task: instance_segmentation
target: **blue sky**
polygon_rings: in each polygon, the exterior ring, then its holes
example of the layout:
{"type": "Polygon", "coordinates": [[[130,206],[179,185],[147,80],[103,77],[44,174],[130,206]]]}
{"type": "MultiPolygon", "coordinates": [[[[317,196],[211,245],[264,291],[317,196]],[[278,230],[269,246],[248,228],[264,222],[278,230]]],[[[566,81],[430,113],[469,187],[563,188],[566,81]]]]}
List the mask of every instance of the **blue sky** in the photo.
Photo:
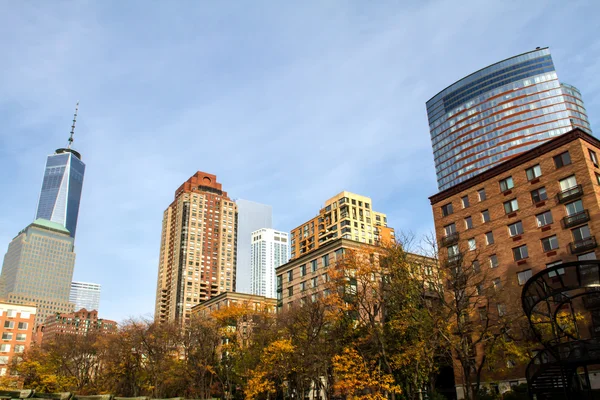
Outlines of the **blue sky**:
{"type": "Polygon", "coordinates": [[[315,215],[324,201],[344,189],[370,196],[375,210],[387,213],[390,226],[422,236],[434,229],[428,197],[437,191],[424,102],[451,83],[476,70],[503,59],[539,47],[550,46],[560,79],[581,89],[593,129],[600,129],[600,37],[596,28],[600,5],[597,1],[461,1],[377,1],[307,1],[299,2],[255,1],[131,1],[106,1],[0,2],[0,170],[0,246],[3,254],[10,240],[33,219],[46,156],[66,144],[75,103],[81,101],[74,148],[80,151],[87,168],[77,233],[75,279],[103,284],[101,315],[110,319],[153,314],[162,212],[172,200],[175,189],[198,169],[215,174],[231,196],[273,205],[275,227],[287,231],[315,215]]]}

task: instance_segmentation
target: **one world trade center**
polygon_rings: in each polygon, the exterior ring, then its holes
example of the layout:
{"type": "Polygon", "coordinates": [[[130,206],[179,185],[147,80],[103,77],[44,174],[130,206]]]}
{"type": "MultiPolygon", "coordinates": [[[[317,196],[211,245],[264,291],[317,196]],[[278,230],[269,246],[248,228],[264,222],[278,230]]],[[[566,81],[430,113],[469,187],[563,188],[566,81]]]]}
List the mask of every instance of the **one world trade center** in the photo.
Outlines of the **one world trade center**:
{"type": "Polygon", "coordinates": [[[85,169],[85,165],[81,160],[81,154],[71,148],[77,113],[76,108],[68,146],[57,149],[54,154],[48,156],[39,200],[35,219],[46,219],[61,224],[70,232],[70,236],[74,238],[76,229],[85,169]]]}

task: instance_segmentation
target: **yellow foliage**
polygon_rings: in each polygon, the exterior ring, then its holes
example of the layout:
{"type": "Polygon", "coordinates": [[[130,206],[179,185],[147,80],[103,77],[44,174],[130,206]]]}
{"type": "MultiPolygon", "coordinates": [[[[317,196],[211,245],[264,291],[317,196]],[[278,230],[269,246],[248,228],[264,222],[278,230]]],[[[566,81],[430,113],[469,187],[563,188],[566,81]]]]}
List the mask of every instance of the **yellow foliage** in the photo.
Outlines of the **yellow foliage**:
{"type": "Polygon", "coordinates": [[[334,356],[332,360],[336,382],[333,388],[353,400],[385,400],[388,398],[387,394],[392,393],[400,394],[401,390],[399,386],[394,383],[394,379],[391,375],[383,373],[373,362],[368,362],[355,350],[351,348],[345,348],[342,354],[334,356]]]}

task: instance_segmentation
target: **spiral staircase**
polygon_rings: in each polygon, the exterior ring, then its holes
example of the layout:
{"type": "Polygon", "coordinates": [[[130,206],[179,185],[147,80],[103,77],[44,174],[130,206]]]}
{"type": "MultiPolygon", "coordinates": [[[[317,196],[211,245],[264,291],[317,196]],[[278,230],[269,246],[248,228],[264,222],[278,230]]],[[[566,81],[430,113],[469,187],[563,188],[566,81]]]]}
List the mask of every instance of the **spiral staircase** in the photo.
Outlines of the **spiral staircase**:
{"type": "Polygon", "coordinates": [[[578,399],[599,399],[597,392],[592,390],[589,379],[588,367],[600,365],[600,260],[588,260],[565,263],[549,268],[534,275],[525,284],[522,291],[522,305],[533,331],[543,347],[533,358],[527,368],[526,374],[531,398],[539,400],[578,399]]]}

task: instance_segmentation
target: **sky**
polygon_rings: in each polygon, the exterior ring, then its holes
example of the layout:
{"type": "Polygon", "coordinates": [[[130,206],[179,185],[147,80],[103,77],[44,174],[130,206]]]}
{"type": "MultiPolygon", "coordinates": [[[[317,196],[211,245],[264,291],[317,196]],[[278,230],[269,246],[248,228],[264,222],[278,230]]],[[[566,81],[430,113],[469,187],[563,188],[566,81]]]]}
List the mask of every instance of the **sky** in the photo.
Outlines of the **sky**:
{"type": "Polygon", "coordinates": [[[388,224],[401,232],[412,232],[417,238],[432,232],[433,220],[428,197],[437,192],[425,102],[450,84],[487,65],[539,47],[549,46],[560,80],[580,88],[593,129],[600,129],[600,36],[598,30],[599,1],[484,1],[478,0],[452,1],[207,1],[59,1],[0,1],[0,170],[0,249],[3,254],[12,238],[33,220],[47,155],[66,145],[76,101],[81,101],[74,144],[87,166],[77,230],[75,279],[102,284],[101,317],[118,320],[153,315],[163,210],[172,202],[176,188],[198,170],[215,174],[230,196],[272,205],[274,228],[288,231],[317,214],[325,200],[344,190],[371,196],[374,210],[388,213],[388,224]]]}

